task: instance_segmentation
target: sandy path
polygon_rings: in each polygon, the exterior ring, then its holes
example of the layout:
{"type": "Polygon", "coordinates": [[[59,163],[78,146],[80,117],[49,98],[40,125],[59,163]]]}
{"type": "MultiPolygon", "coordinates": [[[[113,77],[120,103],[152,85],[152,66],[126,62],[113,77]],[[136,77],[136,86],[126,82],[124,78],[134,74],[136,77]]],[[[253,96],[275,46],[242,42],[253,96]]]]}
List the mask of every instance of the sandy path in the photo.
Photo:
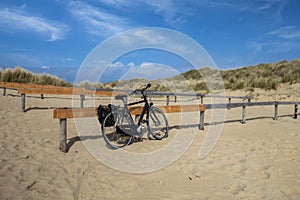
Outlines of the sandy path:
{"type": "MultiPolygon", "coordinates": [[[[20,113],[20,98],[11,96],[0,96],[0,149],[1,153],[0,176],[0,199],[142,199],[260,199],[300,199],[300,126],[299,119],[295,120],[290,117],[280,117],[278,121],[272,120],[273,112],[273,107],[254,107],[247,109],[247,117],[255,118],[258,112],[262,119],[248,120],[245,125],[238,122],[241,117],[241,109],[239,108],[227,111],[227,119],[238,120],[234,122],[226,123],[219,141],[209,156],[202,160],[198,158],[199,149],[208,130],[208,126],[205,126],[205,131],[201,131],[194,127],[185,127],[184,132],[197,132],[196,137],[192,145],[184,155],[171,165],[161,170],[145,174],[133,174],[116,171],[105,166],[91,156],[80,141],[76,141],[67,154],[58,151],[58,121],[52,118],[52,110],[44,109],[40,110],[34,109],[24,113],[20,113]]],[[[36,98],[28,98],[26,107],[72,106],[70,100],[65,99],[47,98],[43,100],[36,98]]],[[[162,144],[155,141],[144,140],[143,142],[135,143],[130,147],[132,151],[157,147],[162,144]]],[[[68,120],[68,139],[73,138],[78,135],[73,121],[68,120]]],[[[279,108],[279,114],[292,114],[294,108],[286,106],[279,108]]],[[[176,122],[177,115],[168,115],[169,122],[176,122]]],[[[209,113],[204,117],[209,118],[209,113]]],[[[192,123],[197,123],[197,118],[192,123]]],[[[172,129],[170,134],[176,130],[172,129]]]]}

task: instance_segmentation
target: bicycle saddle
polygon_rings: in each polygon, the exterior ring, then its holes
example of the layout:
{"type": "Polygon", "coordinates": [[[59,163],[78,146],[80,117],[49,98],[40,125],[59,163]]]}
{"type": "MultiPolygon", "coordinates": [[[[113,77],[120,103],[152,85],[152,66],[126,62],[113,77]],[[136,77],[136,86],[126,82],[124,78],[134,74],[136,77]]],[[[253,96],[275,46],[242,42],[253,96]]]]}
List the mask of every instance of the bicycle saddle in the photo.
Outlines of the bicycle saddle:
{"type": "Polygon", "coordinates": [[[118,100],[122,100],[128,96],[124,94],[119,94],[115,96],[115,99],[118,100]]]}

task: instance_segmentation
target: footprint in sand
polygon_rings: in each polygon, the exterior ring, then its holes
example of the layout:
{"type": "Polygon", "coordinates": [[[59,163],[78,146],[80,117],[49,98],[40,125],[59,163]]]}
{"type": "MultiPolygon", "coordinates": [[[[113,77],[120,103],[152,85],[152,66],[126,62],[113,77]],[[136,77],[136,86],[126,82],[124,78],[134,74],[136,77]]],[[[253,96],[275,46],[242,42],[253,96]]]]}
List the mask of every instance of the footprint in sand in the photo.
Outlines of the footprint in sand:
{"type": "Polygon", "coordinates": [[[272,166],[269,165],[264,166],[260,171],[260,175],[261,174],[263,179],[269,179],[270,178],[270,174],[266,171],[272,166]]]}
{"type": "Polygon", "coordinates": [[[234,195],[237,195],[239,192],[244,191],[247,186],[246,184],[234,183],[232,184],[224,187],[224,189],[225,189],[234,195]]]}

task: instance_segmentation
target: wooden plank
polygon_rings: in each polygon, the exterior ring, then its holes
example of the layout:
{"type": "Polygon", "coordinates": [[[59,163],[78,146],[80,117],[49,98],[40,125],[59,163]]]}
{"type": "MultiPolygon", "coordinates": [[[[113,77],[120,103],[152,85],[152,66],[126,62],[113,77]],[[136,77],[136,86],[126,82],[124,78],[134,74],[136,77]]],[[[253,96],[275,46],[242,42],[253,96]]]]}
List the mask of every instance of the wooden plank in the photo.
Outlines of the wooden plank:
{"type": "MultiPolygon", "coordinates": [[[[82,108],[74,109],[68,108],[66,109],[55,109],[53,112],[53,118],[57,119],[70,118],[89,117],[97,117],[97,108],[82,108]]],[[[205,106],[203,105],[177,105],[173,106],[155,106],[161,109],[166,113],[183,112],[192,112],[205,111],[205,106]]],[[[132,115],[140,114],[142,111],[143,107],[141,106],[137,106],[133,107],[130,107],[129,110],[132,115]]]]}
{"type": "Polygon", "coordinates": [[[72,87],[55,86],[53,85],[42,85],[26,83],[7,82],[0,82],[0,86],[4,88],[4,87],[7,88],[15,89],[24,88],[35,88],[35,89],[39,88],[43,89],[42,88],[46,89],[49,88],[49,89],[54,88],[58,88],[56,89],[63,88],[74,88],[72,87]]]}
{"type": "Polygon", "coordinates": [[[125,91],[111,90],[98,90],[94,91],[90,90],[94,93],[91,93],[96,96],[115,96],[119,94],[123,94],[127,95],[129,93],[125,91]]]}
{"type": "MultiPolygon", "coordinates": [[[[22,87],[26,84],[21,83],[9,82],[1,82],[0,84],[2,88],[17,89],[22,87]]],[[[35,84],[27,84],[32,86],[31,87],[35,86],[33,85],[35,84]]]]}
{"type": "Polygon", "coordinates": [[[18,94],[50,94],[73,95],[79,95],[87,93],[85,92],[87,91],[83,88],[79,88],[67,87],[66,88],[62,87],[60,88],[22,88],[18,89],[18,94]]]}
{"type": "Polygon", "coordinates": [[[74,109],[68,108],[66,109],[54,109],[53,112],[53,118],[59,119],[68,118],[72,118],[89,117],[96,117],[97,115],[97,108],[82,108],[74,109]]]}
{"type": "Polygon", "coordinates": [[[18,93],[21,94],[51,94],[70,95],[86,95],[105,96],[115,96],[119,94],[127,94],[127,92],[121,91],[117,91],[103,90],[99,91],[91,90],[87,90],[83,88],[63,87],[45,88],[41,87],[39,88],[19,88],[18,93]]]}
{"type": "Polygon", "coordinates": [[[180,105],[164,106],[156,106],[159,108],[163,110],[167,113],[180,112],[192,112],[205,111],[206,107],[207,106],[203,105],[199,104],[200,105],[180,105]]]}
{"type": "MultiPolygon", "coordinates": [[[[169,106],[154,106],[162,110],[166,113],[186,112],[192,112],[205,111],[205,105],[173,105],[169,106]]],[[[142,111],[143,107],[139,106],[140,107],[130,107],[129,109],[131,114],[133,115],[140,114],[142,111]]]]}

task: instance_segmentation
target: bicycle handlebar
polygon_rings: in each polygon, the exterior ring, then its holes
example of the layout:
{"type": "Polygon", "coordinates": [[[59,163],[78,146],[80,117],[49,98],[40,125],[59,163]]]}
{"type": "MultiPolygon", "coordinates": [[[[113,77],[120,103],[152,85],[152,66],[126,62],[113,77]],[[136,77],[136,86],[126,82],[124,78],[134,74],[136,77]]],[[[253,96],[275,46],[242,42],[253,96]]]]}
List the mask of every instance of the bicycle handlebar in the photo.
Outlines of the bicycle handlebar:
{"type": "Polygon", "coordinates": [[[138,92],[139,92],[143,93],[141,94],[144,95],[144,91],[152,86],[150,85],[152,84],[148,83],[145,88],[141,89],[137,89],[130,93],[128,94],[131,95],[132,95],[138,92]]]}

